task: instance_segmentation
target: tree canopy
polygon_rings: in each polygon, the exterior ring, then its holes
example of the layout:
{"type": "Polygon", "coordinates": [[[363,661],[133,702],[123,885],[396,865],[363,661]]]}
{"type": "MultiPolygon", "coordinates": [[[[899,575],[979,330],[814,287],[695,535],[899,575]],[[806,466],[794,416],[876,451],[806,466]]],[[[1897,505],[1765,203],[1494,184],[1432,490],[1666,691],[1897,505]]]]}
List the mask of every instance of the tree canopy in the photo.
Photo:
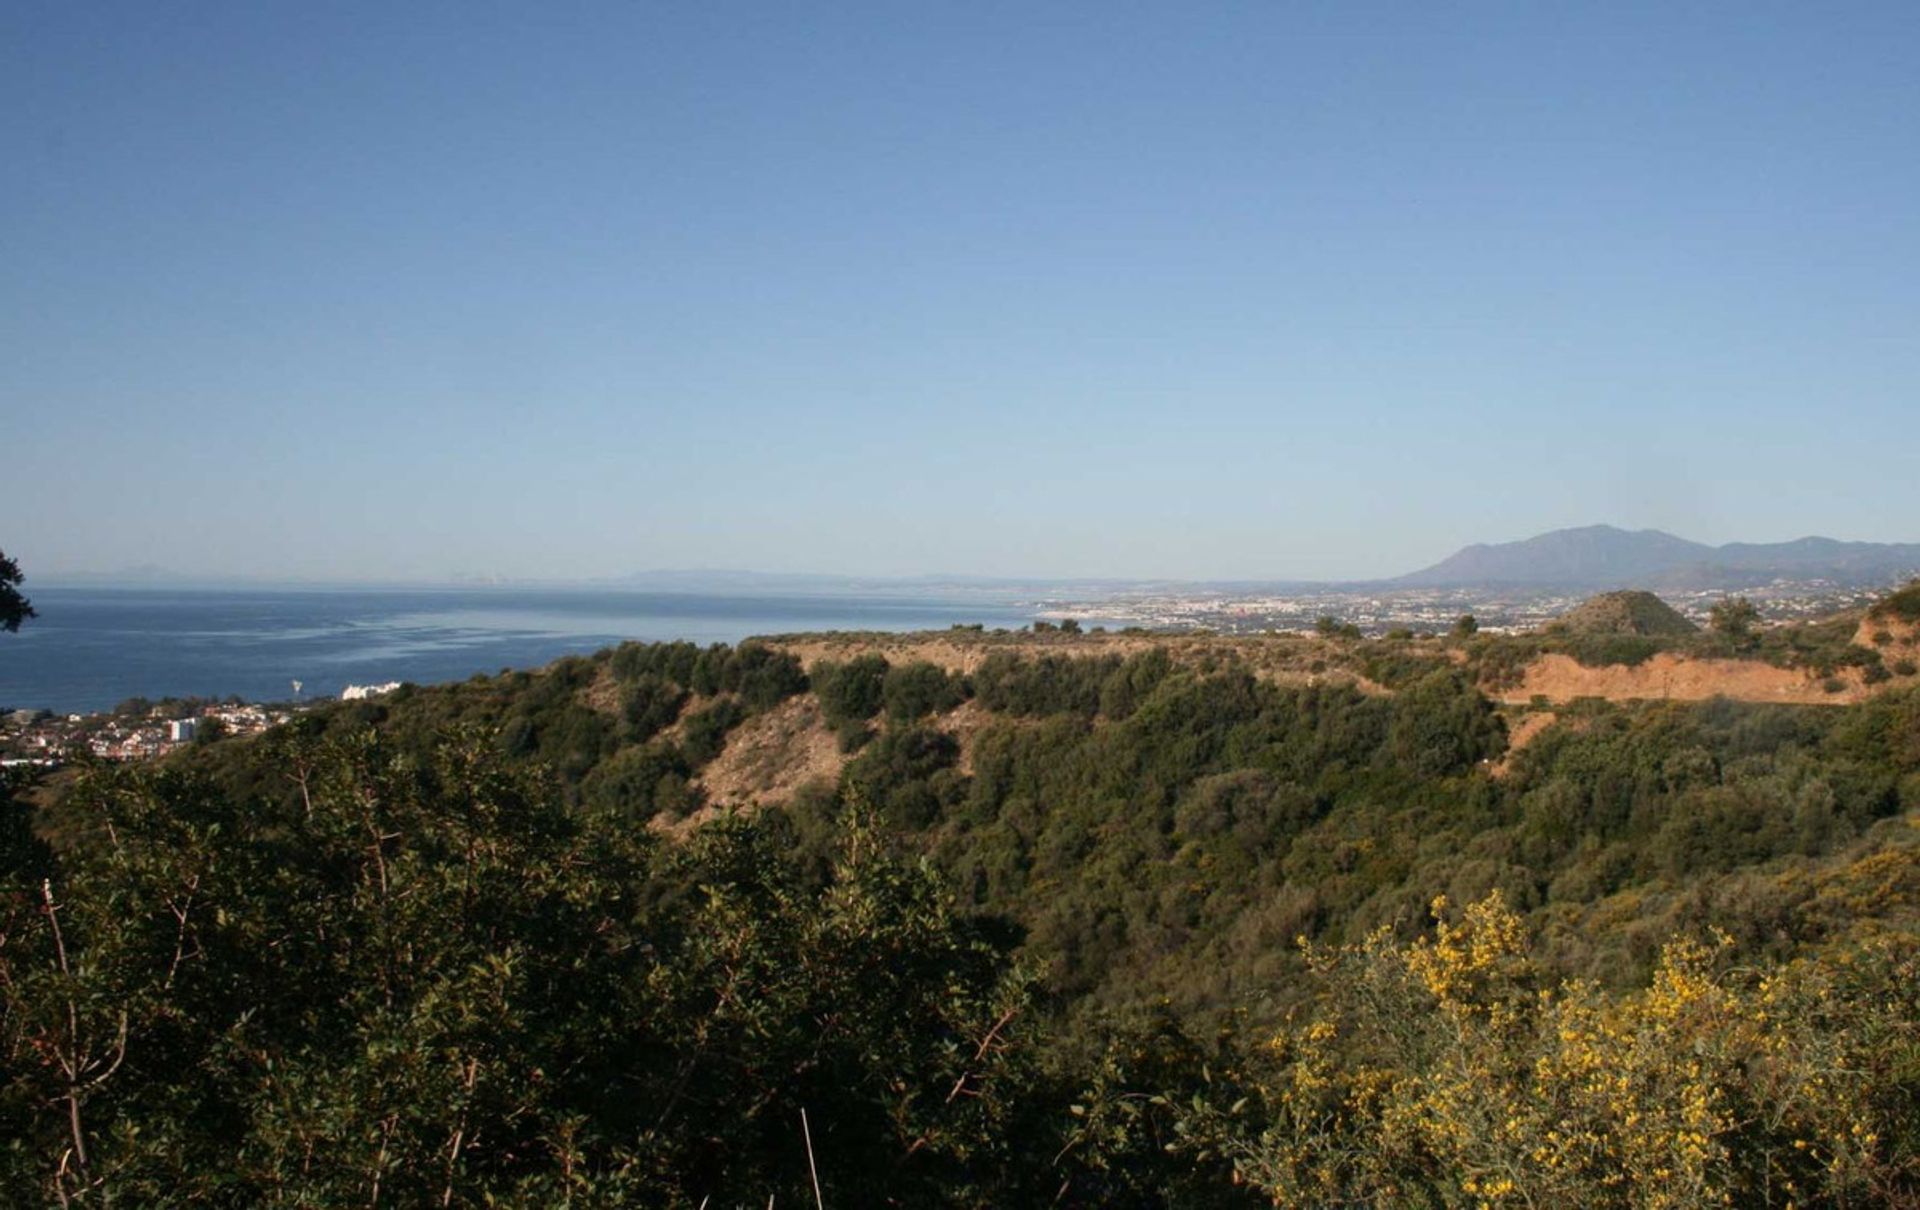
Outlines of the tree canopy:
{"type": "Polygon", "coordinates": [[[0,629],[10,633],[16,632],[24,621],[37,616],[29,600],[20,593],[19,586],[24,580],[24,575],[17,562],[0,551],[0,629]]]}

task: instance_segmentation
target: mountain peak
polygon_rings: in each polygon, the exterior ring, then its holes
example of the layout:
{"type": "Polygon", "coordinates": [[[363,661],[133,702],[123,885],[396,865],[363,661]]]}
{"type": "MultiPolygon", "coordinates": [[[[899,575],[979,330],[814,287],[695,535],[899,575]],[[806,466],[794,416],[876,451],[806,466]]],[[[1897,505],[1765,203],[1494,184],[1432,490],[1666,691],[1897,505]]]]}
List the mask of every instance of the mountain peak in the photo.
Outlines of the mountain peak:
{"type": "Polygon", "coordinates": [[[1816,535],[1772,544],[1730,543],[1716,548],[1655,529],[1629,531],[1605,523],[1557,530],[1514,542],[1469,545],[1439,563],[1391,581],[1405,587],[1456,587],[1460,586],[1613,588],[1654,585],[1681,587],[1734,587],[1781,578],[1829,578],[1842,581],[1883,582],[1920,569],[1920,544],[1848,543],[1816,535]]]}

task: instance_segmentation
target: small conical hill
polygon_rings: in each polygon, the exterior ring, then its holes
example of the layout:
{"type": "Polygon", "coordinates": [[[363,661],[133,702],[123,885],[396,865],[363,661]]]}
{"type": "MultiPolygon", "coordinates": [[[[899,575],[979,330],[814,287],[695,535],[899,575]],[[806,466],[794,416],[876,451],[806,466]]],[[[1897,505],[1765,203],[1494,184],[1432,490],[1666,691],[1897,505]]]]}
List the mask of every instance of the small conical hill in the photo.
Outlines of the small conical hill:
{"type": "Polygon", "coordinates": [[[1676,636],[1697,633],[1697,626],[1654,594],[1643,591],[1617,591],[1599,595],[1584,602],[1558,619],[1558,624],[1573,633],[1590,634],[1651,636],[1676,636]]]}

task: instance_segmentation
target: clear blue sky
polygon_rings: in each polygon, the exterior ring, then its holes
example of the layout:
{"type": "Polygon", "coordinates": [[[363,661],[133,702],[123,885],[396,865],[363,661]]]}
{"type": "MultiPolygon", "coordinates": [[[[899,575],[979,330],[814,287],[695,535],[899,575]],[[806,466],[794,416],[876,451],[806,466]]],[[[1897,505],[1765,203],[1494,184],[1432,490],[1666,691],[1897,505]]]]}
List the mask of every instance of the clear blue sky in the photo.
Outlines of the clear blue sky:
{"type": "Polygon", "coordinates": [[[152,563],[187,572],[319,577],[594,576],[652,567],[1193,577],[1372,576],[1432,562],[1461,544],[1601,521],[1706,539],[1920,538],[1920,5],[819,4],[11,3],[0,12],[0,546],[38,576],[152,563]]]}

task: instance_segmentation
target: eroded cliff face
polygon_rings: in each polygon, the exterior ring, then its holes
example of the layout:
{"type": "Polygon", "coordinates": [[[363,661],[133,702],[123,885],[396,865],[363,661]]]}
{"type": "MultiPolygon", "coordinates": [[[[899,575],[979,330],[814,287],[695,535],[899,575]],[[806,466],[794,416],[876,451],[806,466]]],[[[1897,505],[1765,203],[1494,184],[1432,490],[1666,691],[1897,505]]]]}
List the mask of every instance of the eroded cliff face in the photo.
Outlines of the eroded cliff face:
{"type": "Polygon", "coordinates": [[[1752,702],[1840,705],[1860,700],[1873,692],[1856,669],[1843,669],[1832,678],[1842,688],[1830,691],[1826,678],[1806,669],[1788,669],[1753,660],[1695,658],[1663,651],[1636,665],[1585,666],[1566,654],[1543,654],[1527,665],[1519,685],[1497,694],[1503,702],[1524,703],[1541,696],[1556,704],[1584,697],[1597,697],[1615,701],[1644,700],[1696,701],[1719,697],[1752,702]]]}

